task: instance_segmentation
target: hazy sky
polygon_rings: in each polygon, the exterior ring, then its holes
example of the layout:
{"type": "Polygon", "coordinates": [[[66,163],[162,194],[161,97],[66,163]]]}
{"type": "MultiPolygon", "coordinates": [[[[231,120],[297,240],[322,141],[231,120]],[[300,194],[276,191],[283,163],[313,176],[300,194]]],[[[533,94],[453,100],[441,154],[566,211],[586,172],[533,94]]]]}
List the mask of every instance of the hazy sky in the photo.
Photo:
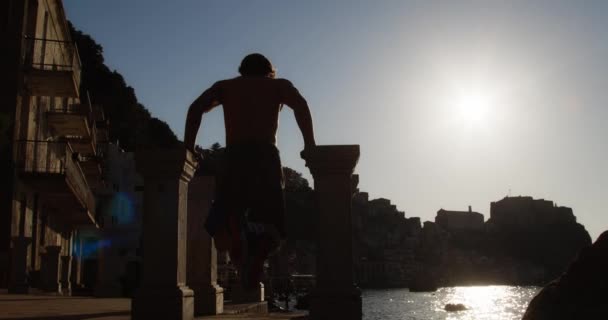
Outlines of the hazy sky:
{"type": "MultiPolygon", "coordinates": [[[[279,76],[290,79],[308,100],[314,116],[318,144],[361,144],[361,156],[357,171],[360,175],[360,188],[372,196],[389,198],[408,215],[432,221],[438,209],[466,210],[468,204],[488,218],[490,203],[510,194],[549,199],[571,208],[595,239],[608,225],[608,1],[267,1],[98,1],[64,0],[67,14],[76,27],[92,35],[103,47],[107,64],[121,72],[140,100],[156,116],[166,121],[181,139],[187,107],[200,92],[218,80],[236,76],[239,62],[247,53],[260,52],[268,56],[277,67],[279,76]]],[[[298,153],[304,145],[290,109],[283,110],[278,138],[284,164],[309,175],[298,153]]],[[[204,117],[197,142],[205,147],[216,141],[224,142],[222,111],[220,107],[204,117]]]]}

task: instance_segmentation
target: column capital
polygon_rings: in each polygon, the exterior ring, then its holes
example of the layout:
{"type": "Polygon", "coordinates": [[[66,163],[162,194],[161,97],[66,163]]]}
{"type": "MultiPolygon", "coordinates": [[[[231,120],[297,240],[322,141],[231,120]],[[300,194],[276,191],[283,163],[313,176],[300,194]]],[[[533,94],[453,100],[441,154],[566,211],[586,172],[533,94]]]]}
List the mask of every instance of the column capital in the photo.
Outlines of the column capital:
{"type": "Polygon", "coordinates": [[[360,156],[360,149],[359,145],[321,145],[301,152],[301,156],[306,162],[306,166],[310,169],[312,176],[328,174],[352,174],[360,156]]]}
{"type": "Polygon", "coordinates": [[[179,178],[185,182],[189,182],[193,176],[198,166],[198,164],[193,154],[182,146],[177,148],[149,148],[137,150],[135,156],[137,169],[145,178],[160,179],[164,179],[179,178]]]}

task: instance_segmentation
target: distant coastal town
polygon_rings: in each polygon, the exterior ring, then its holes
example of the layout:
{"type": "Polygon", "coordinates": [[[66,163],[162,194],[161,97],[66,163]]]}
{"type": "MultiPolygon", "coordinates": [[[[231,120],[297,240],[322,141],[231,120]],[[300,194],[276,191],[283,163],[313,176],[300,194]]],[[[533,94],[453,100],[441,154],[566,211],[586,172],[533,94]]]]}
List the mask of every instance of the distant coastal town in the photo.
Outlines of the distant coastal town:
{"type": "MultiPolygon", "coordinates": [[[[469,208],[463,211],[439,209],[434,220],[422,223],[419,217],[408,217],[387,199],[382,198],[370,200],[367,192],[357,192],[353,198],[353,212],[355,273],[358,285],[365,288],[416,287],[434,288],[445,286],[484,284],[541,285],[560,275],[576,256],[580,249],[591,244],[591,239],[584,226],[577,222],[572,209],[555,205],[552,201],[525,196],[507,197],[491,203],[490,217],[486,222],[483,215],[469,208]]],[[[306,195],[298,192],[286,195],[291,219],[295,220],[291,225],[296,236],[303,236],[297,229],[304,225],[314,231],[314,226],[306,224],[306,195]]],[[[312,243],[303,237],[295,240],[294,253],[298,261],[293,272],[314,274],[314,265],[312,261],[305,262],[307,257],[313,260],[312,243]]]]}

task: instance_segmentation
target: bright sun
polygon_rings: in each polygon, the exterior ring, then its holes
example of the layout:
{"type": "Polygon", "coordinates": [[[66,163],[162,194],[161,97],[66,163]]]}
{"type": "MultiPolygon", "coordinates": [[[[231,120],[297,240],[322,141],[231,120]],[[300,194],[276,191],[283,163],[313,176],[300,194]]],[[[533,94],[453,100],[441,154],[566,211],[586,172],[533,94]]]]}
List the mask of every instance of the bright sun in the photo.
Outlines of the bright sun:
{"type": "Polygon", "coordinates": [[[455,110],[460,121],[467,124],[474,125],[479,125],[488,120],[489,112],[492,102],[488,94],[480,91],[473,91],[460,93],[456,99],[455,110]]]}

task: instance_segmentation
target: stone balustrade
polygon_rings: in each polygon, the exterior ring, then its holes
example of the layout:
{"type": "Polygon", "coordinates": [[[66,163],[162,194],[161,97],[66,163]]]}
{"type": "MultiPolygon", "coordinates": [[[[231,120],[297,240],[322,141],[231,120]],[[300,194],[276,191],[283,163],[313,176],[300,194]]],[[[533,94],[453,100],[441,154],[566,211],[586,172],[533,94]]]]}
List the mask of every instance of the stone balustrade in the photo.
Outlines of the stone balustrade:
{"type": "MultiPolygon", "coordinates": [[[[189,194],[189,183],[193,176],[196,164],[191,154],[184,149],[137,151],[136,158],[138,169],[145,179],[143,231],[143,272],[141,286],[132,301],[132,319],[193,319],[195,314],[221,313],[222,290],[216,283],[217,261],[212,241],[203,231],[202,225],[209,209],[212,181],[204,177],[195,179],[193,192],[189,194]],[[198,208],[188,209],[189,202],[198,208]]],[[[360,290],[354,285],[352,238],[351,198],[359,180],[353,173],[359,158],[359,145],[343,145],[339,146],[319,146],[301,153],[314,178],[314,187],[318,203],[319,223],[317,262],[317,285],[312,295],[310,315],[312,319],[361,319],[362,315],[360,290]]]]}

